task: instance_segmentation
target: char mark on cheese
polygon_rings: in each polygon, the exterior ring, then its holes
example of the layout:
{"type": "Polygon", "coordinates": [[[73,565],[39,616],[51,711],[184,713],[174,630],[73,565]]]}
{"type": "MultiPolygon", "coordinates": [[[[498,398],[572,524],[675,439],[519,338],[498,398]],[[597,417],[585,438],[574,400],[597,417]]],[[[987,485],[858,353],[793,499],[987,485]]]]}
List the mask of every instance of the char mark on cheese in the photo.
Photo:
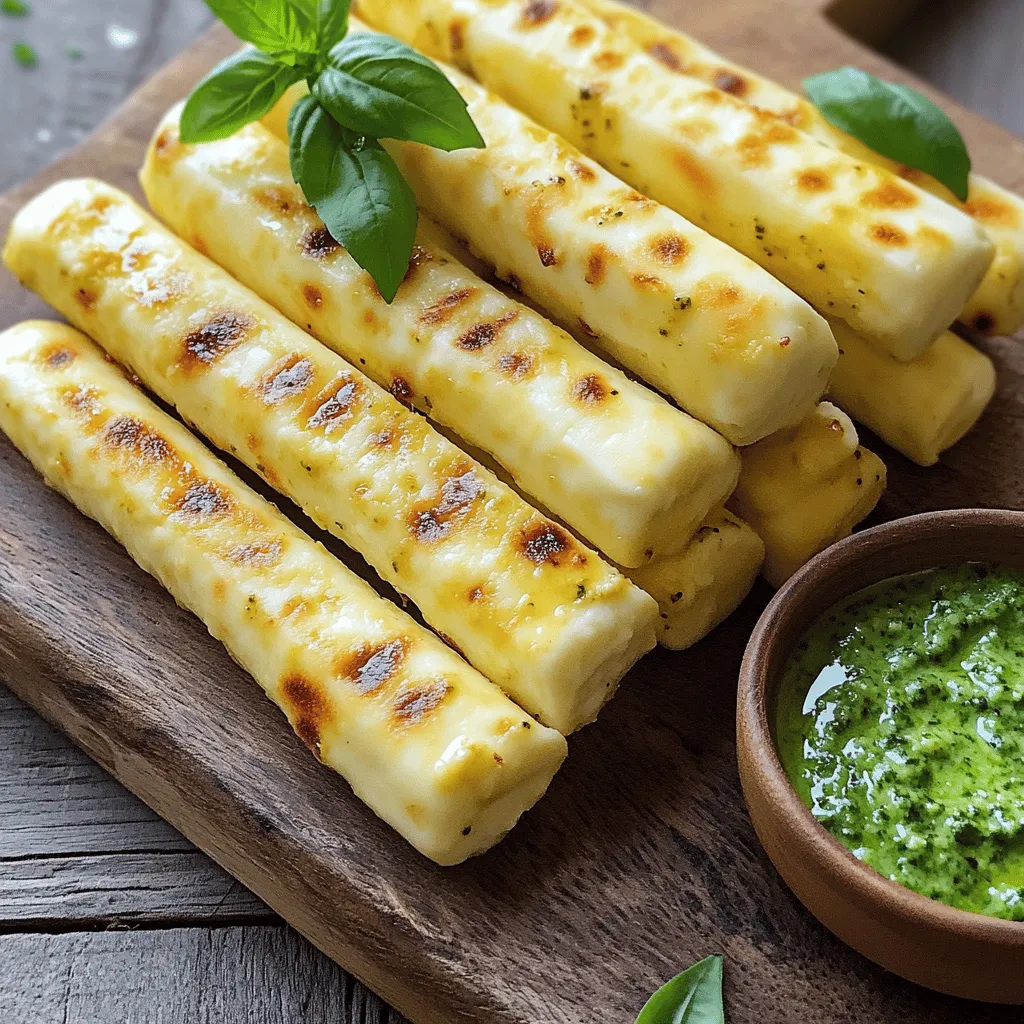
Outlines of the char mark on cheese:
{"type": "Polygon", "coordinates": [[[331,708],[328,696],[315,681],[294,672],[283,679],[281,685],[281,694],[295,731],[304,744],[319,758],[322,732],[331,717],[331,708]]]}
{"type": "Polygon", "coordinates": [[[740,98],[745,96],[748,90],[748,84],[746,80],[737,74],[727,69],[722,69],[715,74],[714,81],[714,85],[719,89],[729,94],[740,98]]]}
{"type": "Polygon", "coordinates": [[[390,394],[404,404],[411,407],[414,396],[414,392],[410,383],[403,377],[399,375],[395,375],[389,388],[390,394]]]}
{"type": "Polygon", "coordinates": [[[426,308],[419,316],[419,321],[424,324],[435,325],[445,323],[454,315],[458,308],[466,303],[477,293],[477,288],[467,287],[447,294],[426,308]]]}
{"type": "Polygon", "coordinates": [[[557,8],[556,0],[528,0],[523,9],[521,24],[527,27],[537,26],[552,18],[557,8]]]}
{"type": "Polygon", "coordinates": [[[283,548],[282,543],[277,539],[238,545],[230,550],[227,557],[230,561],[240,566],[260,568],[271,568],[279,564],[282,556],[283,548]]]}
{"type": "Polygon", "coordinates": [[[518,311],[510,310],[494,320],[482,322],[475,325],[457,339],[456,346],[465,351],[479,351],[492,343],[506,326],[516,320],[518,316],[518,311]]]}
{"type": "Polygon", "coordinates": [[[311,283],[307,283],[302,286],[302,296],[305,304],[312,310],[319,310],[323,307],[325,299],[323,293],[320,288],[311,283]]]}
{"type": "Polygon", "coordinates": [[[314,377],[314,369],[310,358],[293,354],[280,360],[264,377],[257,387],[264,402],[270,405],[275,405],[299,395],[309,387],[314,377]]]}
{"type": "Polygon", "coordinates": [[[408,283],[414,278],[419,267],[431,261],[433,257],[429,251],[418,245],[414,245],[407,270],[403,278],[403,283],[408,283]]]}
{"type": "Polygon", "coordinates": [[[306,232],[302,239],[301,246],[303,255],[311,259],[324,260],[331,256],[342,248],[340,244],[331,235],[325,226],[321,225],[306,232]]]}
{"type": "Polygon", "coordinates": [[[393,707],[393,719],[399,726],[409,726],[418,724],[433,714],[451,691],[451,686],[444,678],[405,689],[396,697],[393,707]]]}
{"type": "Polygon", "coordinates": [[[524,380],[532,374],[536,367],[536,359],[532,353],[520,351],[503,352],[498,358],[497,365],[500,372],[514,382],[518,382],[524,380]]]}
{"type": "Polygon", "coordinates": [[[236,312],[228,310],[218,313],[187,334],[183,343],[184,351],[183,366],[191,369],[210,366],[220,357],[238,346],[256,327],[255,319],[246,313],[236,312]]]}
{"type": "Polygon", "coordinates": [[[181,517],[196,522],[206,521],[226,515],[234,511],[235,505],[231,495],[218,486],[213,480],[197,480],[190,484],[180,496],[173,501],[173,510],[181,517]]]}
{"type": "Polygon", "coordinates": [[[76,353],[71,349],[63,345],[56,344],[47,347],[41,354],[42,361],[46,367],[53,369],[61,368],[71,363],[76,357],[76,353]]]}
{"type": "Polygon", "coordinates": [[[351,412],[360,392],[359,383],[350,374],[340,374],[331,383],[317,394],[307,409],[307,427],[313,429],[328,429],[339,420],[345,417],[351,412]]]}
{"type": "Polygon", "coordinates": [[[474,469],[459,467],[442,485],[437,500],[425,506],[421,506],[414,510],[409,519],[410,530],[417,540],[424,543],[437,542],[451,535],[485,493],[485,488],[474,469]]]}
{"type": "Polygon", "coordinates": [[[648,47],[647,53],[671,70],[679,73],[683,67],[682,63],[677,55],[668,43],[660,42],[655,42],[648,47]]]}
{"type": "Polygon", "coordinates": [[[111,419],[104,428],[102,438],[107,448],[119,450],[128,454],[139,462],[157,465],[165,465],[176,460],[175,452],[166,440],[145,423],[131,416],[123,415],[111,419]]]}
{"type": "Polygon", "coordinates": [[[312,212],[312,208],[306,204],[297,190],[292,192],[273,185],[268,187],[258,187],[252,190],[251,196],[257,204],[272,212],[285,217],[312,212]]]}
{"type": "Polygon", "coordinates": [[[896,247],[902,247],[907,245],[909,241],[908,237],[902,230],[895,226],[884,224],[876,224],[871,227],[870,232],[872,238],[884,245],[896,247]]]}
{"type": "Polygon", "coordinates": [[[520,533],[517,541],[518,551],[537,566],[546,564],[558,567],[566,563],[570,558],[576,564],[585,564],[586,558],[573,539],[564,529],[549,521],[541,519],[536,519],[527,524],[520,533]]]}
{"type": "Polygon", "coordinates": [[[879,209],[909,209],[915,207],[919,201],[918,196],[914,192],[895,181],[887,181],[882,185],[864,194],[860,201],[862,206],[879,209]]]}
{"type": "Polygon", "coordinates": [[[386,642],[373,645],[365,645],[358,650],[340,659],[334,667],[339,677],[351,680],[360,695],[370,695],[379,690],[399,673],[407,657],[410,646],[409,638],[401,636],[386,642]]]}
{"type": "Polygon", "coordinates": [[[80,306],[86,310],[91,310],[94,306],[98,297],[96,293],[91,290],[84,287],[80,287],[74,292],[75,299],[80,306]]]}
{"type": "Polygon", "coordinates": [[[92,417],[98,415],[101,410],[101,406],[99,402],[99,393],[94,387],[87,385],[67,387],[61,391],[61,396],[64,402],[77,414],[84,417],[92,417]]]}
{"type": "Polygon", "coordinates": [[[684,261],[689,251],[690,246],[686,239],[678,235],[672,234],[665,234],[652,239],[649,251],[653,258],[659,263],[665,266],[676,266],[684,261]]]}
{"type": "Polygon", "coordinates": [[[577,379],[571,388],[573,398],[578,402],[585,405],[596,405],[605,401],[609,394],[609,389],[600,375],[593,373],[577,379]]]}

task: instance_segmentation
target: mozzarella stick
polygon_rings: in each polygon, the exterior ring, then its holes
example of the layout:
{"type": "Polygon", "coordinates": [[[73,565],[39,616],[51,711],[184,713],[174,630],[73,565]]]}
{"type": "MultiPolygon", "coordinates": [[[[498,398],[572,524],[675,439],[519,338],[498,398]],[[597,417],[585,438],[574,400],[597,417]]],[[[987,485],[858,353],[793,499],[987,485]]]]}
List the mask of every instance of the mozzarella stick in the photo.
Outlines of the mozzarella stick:
{"type": "Polygon", "coordinates": [[[822,311],[842,319],[904,361],[918,356],[957,316],[993,261],[994,247],[983,231],[970,217],[873,164],[849,156],[703,82],[672,72],[571,0],[361,0],[360,9],[377,28],[394,33],[436,57],[452,60],[524,113],[568,139],[642,193],[670,207],[757,262],[822,311]]]}
{"type": "Polygon", "coordinates": [[[970,174],[967,201],[963,202],[933,177],[878,154],[854,137],[831,124],[807,98],[726,59],[683,33],[666,26],[638,10],[611,0],[579,0],[580,4],[602,19],[610,28],[633,41],[669,69],[703,81],[759,109],[777,115],[796,128],[857,159],[865,160],[896,174],[962,210],[979,223],[995,244],[996,257],[978,288],[969,299],[959,318],[983,335],[1014,334],[1024,323],[1024,198],[976,174],[970,174]]]}
{"type": "Polygon", "coordinates": [[[747,596],[762,566],[765,552],[764,544],[755,532],[741,520],[724,509],[719,509],[712,513],[696,532],[683,552],[638,569],[625,570],[634,582],[658,600],[661,623],[658,633],[658,642],[669,649],[681,650],[692,646],[728,617],[747,596]]]}
{"type": "Polygon", "coordinates": [[[778,434],[744,450],[740,484],[727,507],[745,520],[764,542],[766,553],[763,575],[775,587],[781,586],[791,575],[818,552],[851,532],[854,526],[872,511],[885,489],[886,467],[878,457],[860,444],[855,427],[845,412],[824,401],[800,426],[778,434]]]}
{"type": "Polygon", "coordinates": [[[493,846],[543,794],[566,754],[565,738],[526,716],[492,684],[424,628],[383,598],[248,487],[176,421],[157,407],[85,337],[66,325],[40,321],[21,324],[0,334],[0,427],[52,486],[105,528],[185,607],[197,615],[286,715],[296,733],[321,762],[344,776],[360,799],[422,853],[441,864],[454,864],[493,846]]]}
{"type": "Polygon", "coordinates": [[[840,349],[840,359],[829,385],[829,397],[854,418],[919,465],[930,466],[937,462],[940,454],[958,441],[975,425],[995,393],[997,372],[990,358],[953,333],[945,332],[925,353],[909,363],[901,363],[865,341],[842,322],[832,324],[840,349]]]}
{"type": "Polygon", "coordinates": [[[540,720],[566,733],[593,719],[629,667],[654,644],[655,602],[441,436],[428,423],[173,235],[121,192],[96,181],[80,180],[54,185],[17,214],[8,237],[4,260],[17,276],[86,332],[223,450],[229,451],[366,558],[381,576],[414,601],[428,623],[451,639],[477,668],[540,720]]]}
{"type": "MultiPolygon", "coordinates": [[[[554,134],[542,128],[453,68],[445,68],[486,142],[486,149],[446,152],[412,143],[385,143],[414,189],[421,207],[530,298],[603,351],[677,401],[689,413],[715,428],[734,444],[745,445],[801,420],[820,399],[837,354],[828,325],[801,299],[757,265],[662,205],[646,199],[554,134]]],[[[266,122],[280,135],[286,132],[287,112],[300,90],[292,90],[266,122]]],[[[684,538],[692,533],[700,518],[687,528],[680,522],[684,538]]]]}
{"type": "Polygon", "coordinates": [[[679,551],[707,513],[731,494],[739,474],[739,459],[727,440],[600,360],[535,312],[510,299],[465,268],[445,248],[437,228],[424,220],[418,234],[414,268],[389,306],[346,252],[310,259],[305,241],[325,229],[292,180],[287,147],[260,125],[249,126],[230,139],[196,147],[182,145],[178,138],[178,107],[159,126],[141,177],[151,208],[181,237],[190,239],[231,274],[386,388],[401,378],[405,397],[423,412],[496,459],[526,491],[614,561],[632,566],[679,551]]]}

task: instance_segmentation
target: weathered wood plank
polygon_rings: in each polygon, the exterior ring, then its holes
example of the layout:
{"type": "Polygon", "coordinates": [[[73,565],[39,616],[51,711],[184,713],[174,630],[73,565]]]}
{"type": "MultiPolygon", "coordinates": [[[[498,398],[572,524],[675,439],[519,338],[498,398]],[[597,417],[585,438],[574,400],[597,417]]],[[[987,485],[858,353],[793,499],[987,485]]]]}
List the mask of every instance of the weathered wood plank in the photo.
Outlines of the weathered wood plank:
{"type": "Polygon", "coordinates": [[[0,1019],[13,1024],[279,1024],[403,1024],[402,1018],[284,926],[150,931],[0,936],[0,1019]]]}

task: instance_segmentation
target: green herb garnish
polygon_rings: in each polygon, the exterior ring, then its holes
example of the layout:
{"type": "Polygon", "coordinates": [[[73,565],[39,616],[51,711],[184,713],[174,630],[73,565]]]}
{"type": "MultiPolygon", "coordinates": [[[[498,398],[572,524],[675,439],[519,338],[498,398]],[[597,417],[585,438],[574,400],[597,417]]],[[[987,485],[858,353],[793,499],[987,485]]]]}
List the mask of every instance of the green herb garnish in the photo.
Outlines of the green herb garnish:
{"type": "Polygon", "coordinates": [[[10,16],[20,17],[29,15],[31,12],[31,6],[23,0],[0,0],[0,13],[10,16]]]}
{"type": "Polygon", "coordinates": [[[75,45],[67,46],[66,53],[69,59],[77,61],[83,58],[84,52],[80,46],[75,45]]]}
{"type": "Polygon", "coordinates": [[[640,1012],[635,1024],[725,1024],[723,997],[723,958],[718,955],[712,955],[698,962],[656,991],[640,1012]]]}
{"type": "Polygon", "coordinates": [[[34,68],[38,66],[39,60],[36,50],[30,45],[24,42],[14,42],[12,49],[12,55],[17,64],[24,68],[34,68]]]}
{"type": "Polygon", "coordinates": [[[206,0],[208,7],[238,36],[255,47],[228,58],[198,85],[188,99],[181,117],[181,141],[191,145],[224,138],[268,113],[291,85],[305,80],[310,92],[296,103],[288,120],[292,175],[333,236],[373,278],[383,298],[391,302],[409,266],[418,220],[414,193],[379,139],[409,140],[447,151],[485,146],[459,93],[434,63],[390,36],[367,32],[347,37],[350,0],[206,0]]]}
{"type": "Polygon", "coordinates": [[[963,138],[949,117],[927,97],[904,85],[887,82],[855,67],[846,67],[807,78],[803,85],[810,99],[830,123],[860,140],[876,152],[909,167],[928,173],[948,188],[962,201],[966,201],[971,163],[963,138]]]}

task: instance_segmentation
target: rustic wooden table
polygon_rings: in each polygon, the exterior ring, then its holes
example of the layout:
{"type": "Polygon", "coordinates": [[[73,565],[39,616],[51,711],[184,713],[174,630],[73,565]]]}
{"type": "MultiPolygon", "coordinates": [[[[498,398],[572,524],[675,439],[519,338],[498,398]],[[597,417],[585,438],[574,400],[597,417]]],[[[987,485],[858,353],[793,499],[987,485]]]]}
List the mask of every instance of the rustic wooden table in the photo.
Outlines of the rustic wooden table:
{"type": "MultiPolygon", "coordinates": [[[[235,1024],[399,1022],[400,1018],[282,923],[255,897],[228,876],[0,686],[0,1006],[0,1019],[17,1024],[155,1024],[165,1022],[235,1024]]],[[[0,78],[7,101],[0,109],[1,136],[7,140],[0,166],[0,191],[27,177],[85,136],[124,96],[211,21],[202,0],[36,0],[28,18],[0,17],[0,78]],[[38,51],[39,67],[26,71],[9,57],[12,44],[23,39],[38,51]]],[[[894,56],[969,105],[1024,135],[1024,4],[1018,0],[930,1],[886,44],[894,56]]],[[[785,1008],[766,1008],[766,1021],[788,1021],[785,1008]]]]}

